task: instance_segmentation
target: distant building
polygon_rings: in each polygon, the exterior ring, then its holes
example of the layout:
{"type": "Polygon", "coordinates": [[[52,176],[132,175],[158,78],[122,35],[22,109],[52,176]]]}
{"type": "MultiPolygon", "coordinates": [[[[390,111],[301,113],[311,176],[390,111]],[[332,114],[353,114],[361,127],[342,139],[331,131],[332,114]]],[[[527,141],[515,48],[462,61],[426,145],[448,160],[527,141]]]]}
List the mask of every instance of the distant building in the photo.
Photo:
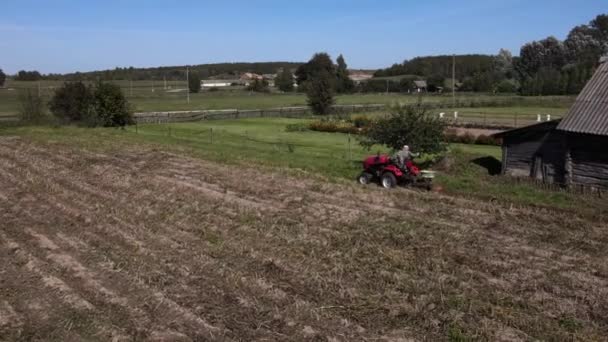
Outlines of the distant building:
{"type": "Polygon", "coordinates": [[[598,69],[579,95],[574,104],[563,119],[545,122],[496,134],[495,136],[502,139],[502,173],[509,175],[523,177],[531,177],[549,183],[556,183],[568,186],[581,185],[594,188],[608,189],[608,59],[603,58],[598,69]]]}
{"type": "Polygon", "coordinates": [[[428,87],[427,82],[426,80],[415,80],[414,83],[414,91],[417,92],[426,92],[428,87]]]}
{"type": "Polygon", "coordinates": [[[229,87],[233,85],[234,84],[239,84],[241,80],[217,80],[213,79],[215,80],[202,80],[201,83],[201,87],[204,88],[218,88],[229,87]]]}
{"type": "Polygon", "coordinates": [[[349,78],[354,82],[357,84],[368,80],[372,78],[373,78],[373,73],[369,72],[355,71],[350,71],[349,74],[349,78]]]}

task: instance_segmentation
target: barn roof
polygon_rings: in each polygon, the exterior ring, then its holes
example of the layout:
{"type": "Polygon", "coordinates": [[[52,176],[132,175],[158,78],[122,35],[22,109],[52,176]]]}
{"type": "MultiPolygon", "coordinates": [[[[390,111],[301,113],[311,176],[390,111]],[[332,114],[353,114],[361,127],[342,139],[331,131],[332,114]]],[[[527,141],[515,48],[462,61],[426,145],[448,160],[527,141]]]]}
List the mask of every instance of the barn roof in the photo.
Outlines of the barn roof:
{"type": "Polygon", "coordinates": [[[581,133],[599,135],[608,135],[608,59],[605,57],[600,60],[600,65],[590,80],[576,99],[574,104],[564,118],[558,127],[559,130],[576,133],[581,133]]]}
{"type": "Polygon", "coordinates": [[[426,88],[427,86],[427,82],[424,80],[415,80],[414,83],[416,87],[421,88],[426,88]]]}
{"type": "Polygon", "coordinates": [[[496,133],[491,136],[498,138],[502,138],[519,134],[524,134],[530,131],[536,130],[538,131],[553,130],[558,126],[562,119],[558,119],[556,120],[546,121],[522,127],[512,129],[496,133]]]}

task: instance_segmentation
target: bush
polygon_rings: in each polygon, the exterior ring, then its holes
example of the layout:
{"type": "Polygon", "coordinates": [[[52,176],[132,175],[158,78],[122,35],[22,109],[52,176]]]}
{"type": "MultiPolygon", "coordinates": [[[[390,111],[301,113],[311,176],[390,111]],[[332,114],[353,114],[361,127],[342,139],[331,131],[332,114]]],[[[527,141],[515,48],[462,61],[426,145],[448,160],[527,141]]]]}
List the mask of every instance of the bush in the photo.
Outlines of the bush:
{"type": "Polygon", "coordinates": [[[212,87],[207,90],[210,92],[217,92],[221,90],[217,87],[212,87]]]}
{"type": "Polygon", "coordinates": [[[133,120],[128,102],[118,85],[103,83],[99,83],[95,89],[86,86],[81,82],[74,83],[66,83],[61,87],[56,90],[55,94],[49,103],[49,107],[52,113],[60,120],[67,123],[80,123],[91,127],[98,126],[123,126],[133,123],[133,120]]]}
{"type": "Polygon", "coordinates": [[[129,104],[118,85],[107,83],[99,83],[94,93],[94,116],[93,120],[94,126],[100,125],[108,127],[120,127],[131,124],[134,122],[129,104]]]}
{"type": "Polygon", "coordinates": [[[81,122],[86,117],[90,117],[92,114],[94,99],[92,89],[81,82],[67,82],[62,87],[58,88],[49,103],[49,109],[58,119],[64,122],[81,122]]]}
{"type": "Polygon", "coordinates": [[[475,139],[475,144],[482,145],[500,145],[500,142],[495,138],[491,136],[485,135],[482,134],[482,135],[477,136],[476,141],[475,139]]]}
{"type": "Polygon", "coordinates": [[[19,100],[20,106],[19,110],[20,120],[26,123],[42,123],[46,119],[46,115],[44,109],[43,101],[36,93],[35,95],[33,90],[28,88],[21,91],[19,95],[19,100]]]}
{"type": "Polygon", "coordinates": [[[372,119],[369,117],[365,115],[355,115],[351,120],[351,121],[355,127],[359,128],[363,128],[368,126],[372,123],[372,119]]]}
{"type": "Polygon", "coordinates": [[[261,92],[270,92],[269,86],[269,82],[264,78],[260,79],[255,79],[251,82],[247,88],[248,91],[261,92]]]}
{"type": "Polygon", "coordinates": [[[315,131],[336,133],[357,134],[361,132],[359,128],[356,127],[350,123],[345,121],[331,120],[317,120],[309,124],[309,129],[315,131]]]}

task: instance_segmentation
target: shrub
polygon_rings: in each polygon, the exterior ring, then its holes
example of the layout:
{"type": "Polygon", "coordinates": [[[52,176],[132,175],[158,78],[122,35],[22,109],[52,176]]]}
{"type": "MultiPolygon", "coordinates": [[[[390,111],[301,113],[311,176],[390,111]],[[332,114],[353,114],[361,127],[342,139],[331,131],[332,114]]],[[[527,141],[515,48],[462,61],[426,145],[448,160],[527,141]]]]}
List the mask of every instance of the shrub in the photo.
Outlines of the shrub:
{"type": "Polygon", "coordinates": [[[66,83],[61,87],[56,90],[55,94],[49,103],[49,107],[52,113],[63,122],[72,123],[80,123],[91,127],[98,126],[122,126],[133,123],[130,107],[127,100],[121,90],[119,86],[107,83],[99,83],[95,89],[86,86],[81,82],[66,83]]]}
{"type": "Polygon", "coordinates": [[[251,82],[247,88],[248,91],[261,92],[269,92],[270,90],[268,81],[264,78],[260,79],[255,79],[251,82]]]}
{"type": "Polygon", "coordinates": [[[64,122],[80,122],[86,117],[90,117],[92,114],[94,99],[92,89],[81,82],[67,82],[62,87],[58,88],[49,103],[49,109],[57,118],[64,122]]]}
{"type": "Polygon", "coordinates": [[[217,92],[221,90],[217,87],[212,87],[207,90],[210,92],[217,92]]]}
{"type": "Polygon", "coordinates": [[[317,120],[309,124],[309,129],[315,131],[337,133],[342,133],[359,134],[360,132],[359,128],[355,127],[350,123],[345,121],[331,120],[317,120]]]}
{"type": "Polygon", "coordinates": [[[91,118],[95,126],[100,125],[108,127],[125,126],[133,123],[133,120],[130,107],[128,102],[118,85],[107,83],[99,83],[96,88],[94,94],[94,118],[91,118]]]}
{"type": "Polygon", "coordinates": [[[20,92],[19,97],[20,108],[19,109],[20,121],[28,123],[41,123],[46,119],[46,115],[44,109],[43,101],[36,93],[35,95],[33,90],[28,88],[20,92]]]}
{"type": "Polygon", "coordinates": [[[368,126],[372,123],[372,119],[369,117],[365,115],[354,115],[351,120],[354,126],[358,128],[363,128],[368,126]]]}
{"type": "Polygon", "coordinates": [[[482,134],[482,135],[477,136],[476,141],[475,139],[475,144],[482,145],[500,145],[500,142],[495,138],[491,136],[482,134]]]}
{"type": "Polygon", "coordinates": [[[474,144],[476,141],[476,137],[472,134],[469,132],[467,132],[460,136],[460,143],[467,144],[474,144]]]}

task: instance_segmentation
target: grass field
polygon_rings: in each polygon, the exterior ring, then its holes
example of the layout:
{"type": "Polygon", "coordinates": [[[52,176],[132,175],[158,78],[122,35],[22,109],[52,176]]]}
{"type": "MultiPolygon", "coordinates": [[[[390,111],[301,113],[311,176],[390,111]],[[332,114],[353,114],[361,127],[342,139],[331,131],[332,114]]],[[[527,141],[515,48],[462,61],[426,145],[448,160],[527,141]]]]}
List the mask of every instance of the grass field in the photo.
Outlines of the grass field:
{"type": "Polygon", "coordinates": [[[187,340],[404,341],[411,340],[456,341],[603,340],[608,332],[608,250],[608,229],[605,202],[520,186],[490,175],[478,158],[499,157],[495,147],[453,146],[448,159],[437,167],[443,192],[425,192],[400,189],[386,192],[375,186],[358,186],[353,179],[358,171],[357,161],[367,152],[348,142],[346,135],[309,132],[285,132],[285,126],[299,120],[281,119],[240,120],[131,127],[126,130],[65,127],[7,127],[0,130],[0,336],[8,340],[187,340]]]}
{"type": "MultiPolygon", "coordinates": [[[[165,90],[161,82],[142,81],[134,82],[131,89],[129,81],[115,81],[121,87],[136,111],[164,111],[210,109],[261,109],[292,106],[306,106],[306,97],[302,94],[280,94],[276,93],[266,94],[250,93],[242,90],[211,92],[206,92],[190,95],[190,103],[186,103],[185,82],[170,82],[171,89],[165,90]],[[182,92],[173,92],[177,89],[182,92]]],[[[563,113],[573,100],[571,97],[546,97],[542,98],[532,97],[506,96],[477,94],[459,94],[457,98],[468,106],[478,103],[477,107],[490,101],[510,103],[502,108],[471,108],[466,110],[478,112],[482,109],[487,113],[499,115],[550,113],[563,113]]],[[[415,103],[421,99],[416,95],[398,94],[357,94],[337,96],[336,104],[376,104],[415,103]]],[[[24,89],[30,89],[36,93],[38,92],[38,82],[20,82],[8,81],[5,88],[0,90],[0,115],[16,115],[19,110],[18,93],[24,89]]],[[[40,93],[43,98],[48,99],[52,96],[54,89],[62,84],[61,82],[49,81],[41,81],[40,86],[40,93]]],[[[451,95],[427,95],[421,98],[425,103],[451,103],[451,95]]]]}

